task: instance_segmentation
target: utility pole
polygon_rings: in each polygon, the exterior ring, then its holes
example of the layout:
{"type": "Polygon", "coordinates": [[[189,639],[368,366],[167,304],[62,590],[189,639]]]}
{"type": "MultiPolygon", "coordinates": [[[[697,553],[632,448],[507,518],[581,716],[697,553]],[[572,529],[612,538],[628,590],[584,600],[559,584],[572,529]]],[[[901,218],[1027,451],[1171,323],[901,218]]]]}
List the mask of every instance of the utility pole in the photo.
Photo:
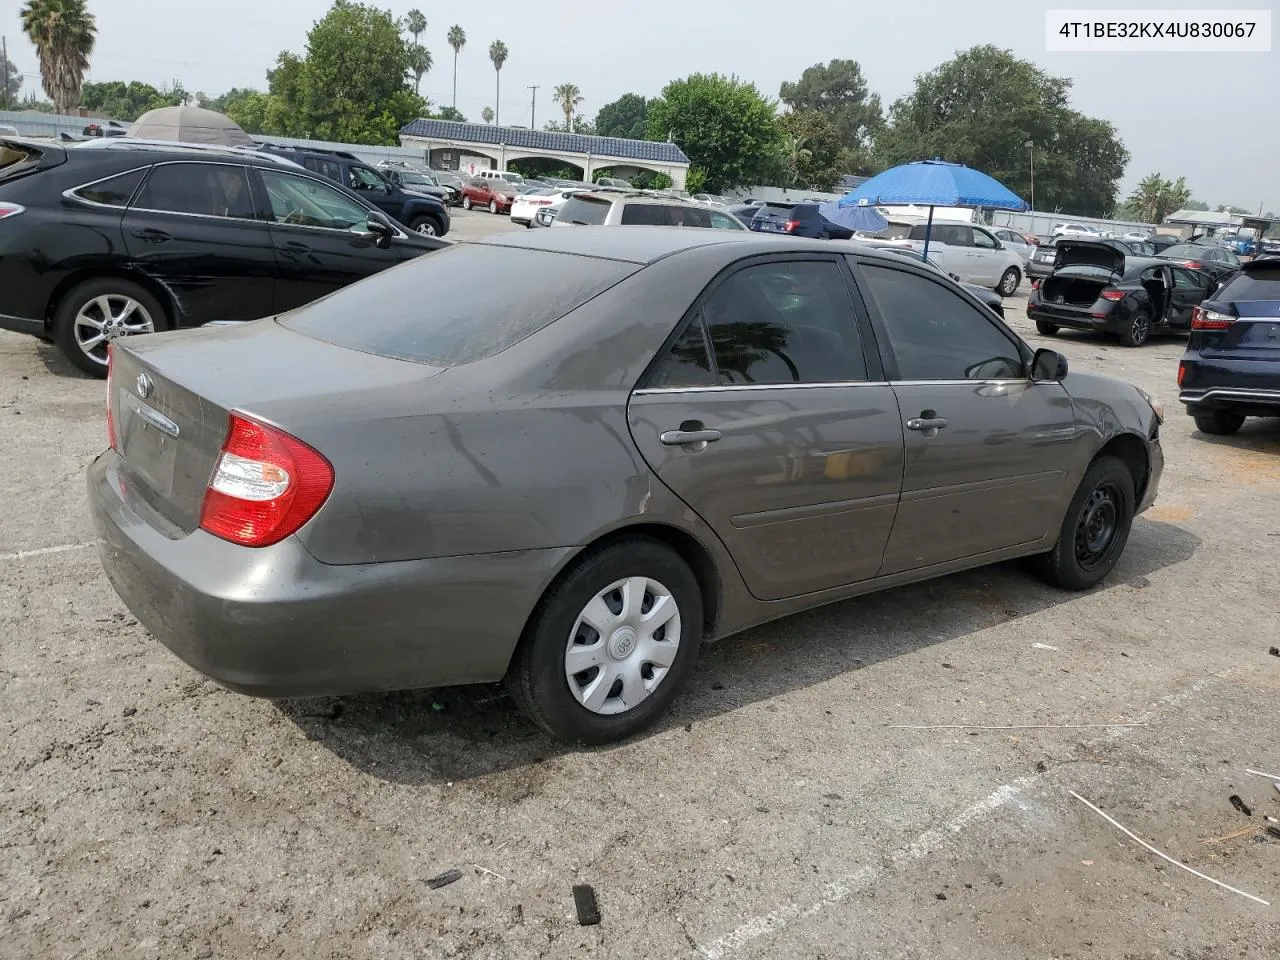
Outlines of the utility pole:
{"type": "Polygon", "coordinates": [[[529,85],[529,89],[532,91],[531,98],[531,115],[530,128],[531,130],[536,129],[535,114],[536,116],[536,92],[539,87],[536,85],[529,85]]]}

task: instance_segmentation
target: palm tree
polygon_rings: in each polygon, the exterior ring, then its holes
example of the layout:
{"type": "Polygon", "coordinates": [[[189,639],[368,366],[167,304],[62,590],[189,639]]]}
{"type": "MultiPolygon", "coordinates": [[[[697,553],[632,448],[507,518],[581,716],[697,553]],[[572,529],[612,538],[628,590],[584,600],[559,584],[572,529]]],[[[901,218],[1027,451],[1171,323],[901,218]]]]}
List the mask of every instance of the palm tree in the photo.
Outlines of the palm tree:
{"type": "Polygon", "coordinates": [[[406,15],[405,26],[408,31],[413,37],[414,44],[418,43],[419,37],[427,28],[427,20],[424,14],[418,9],[413,9],[406,15]]]}
{"type": "Polygon", "coordinates": [[[419,44],[415,43],[409,46],[410,66],[410,72],[415,76],[415,94],[420,92],[421,77],[433,67],[433,58],[429,50],[419,44]]]}
{"type": "Polygon", "coordinates": [[[812,151],[805,146],[806,140],[793,134],[788,134],[785,138],[783,145],[783,151],[784,163],[789,181],[788,186],[795,186],[799,179],[800,173],[800,167],[812,158],[812,151]]]}
{"type": "Polygon", "coordinates": [[[496,40],[491,43],[489,50],[489,56],[495,68],[496,79],[495,120],[500,124],[500,72],[509,55],[508,49],[502,41],[496,40]]]}
{"type": "Polygon", "coordinates": [[[452,106],[456,109],[457,58],[460,51],[466,44],[466,35],[463,29],[458,25],[453,25],[448,32],[447,39],[449,45],[453,48],[454,54],[453,89],[453,101],[452,106]]]}
{"type": "Polygon", "coordinates": [[[78,105],[85,72],[88,68],[96,37],[95,17],[87,10],[85,0],[29,0],[21,12],[22,27],[38,52],[43,88],[53,101],[58,112],[67,115],[78,105]]]}
{"type": "Polygon", "coordinates": [[[565,130],[572,132],[572,120],[575,109],[582,103],[584,99],[578,86],[572,83],[563,83],[555,86],[552,100],[560,104],[565,115],[565,130]]]}
{"type": "Polygon", "coordinates": [[[494,111],[491,107],[487,106],[483,108],[481,116],[485,124],[491,124],[495,117],[494,111]]]}

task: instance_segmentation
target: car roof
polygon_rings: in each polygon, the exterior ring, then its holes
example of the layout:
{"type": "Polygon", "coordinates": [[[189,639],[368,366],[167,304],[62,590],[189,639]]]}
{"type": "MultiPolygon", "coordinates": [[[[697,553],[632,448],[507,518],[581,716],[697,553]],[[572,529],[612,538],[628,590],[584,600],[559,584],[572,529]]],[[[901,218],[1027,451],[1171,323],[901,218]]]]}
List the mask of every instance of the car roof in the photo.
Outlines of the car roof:
{"type": "Polygon", "coordinates": [[[656,195],[652,193],[637,191],[627,191],[623,192],[596,189],[582,192],[578,196],[584,199],[596,199],[611,202],[621,202],[643,204],[649,204],[676,205],[701,209],[705,209],[705,205],[671,195],[656,195]]]}
{"type": "Polygon", "coordinates": [[[118,137],[91,140],[79,142],[67,148],[69,156],[89,155],[105,152],[110,153],[133,152],[164,154],[170,158],[217,157],[231,157],[260,163],[265,166],[286,166],[297,169],[303,169],[301,165],[283,155],[268,153],[255,148],[210,144],[198,144],[138,138],[118,137]]]}
{"type": "Polygon", "coordinates": [[[648,264],[689,249],[729,244],[741,245],[743,254],[786,252],[833,252],[831,241],[807,240],[788,236],[774,239],[767,235],[736,230],[732,231],[701,228],[634,225],[607,228],[580,226],[561,229],[528,231],[497,234],[474,243],[512,247],[648,264]]]}

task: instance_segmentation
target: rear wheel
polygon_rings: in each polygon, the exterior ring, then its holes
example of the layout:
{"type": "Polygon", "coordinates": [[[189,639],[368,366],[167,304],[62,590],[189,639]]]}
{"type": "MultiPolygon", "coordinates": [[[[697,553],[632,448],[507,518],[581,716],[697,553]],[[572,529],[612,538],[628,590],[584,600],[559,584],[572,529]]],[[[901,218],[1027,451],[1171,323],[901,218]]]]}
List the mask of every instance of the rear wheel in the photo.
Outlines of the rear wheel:
{"type": "Polygon", "coordinates": [[[1127,329],[1121,334],[1120,342],[1127,347],[1137,347],[1143,345],[1148,339],[1151,329],[1151,314],[1143,307],[1135,312],[1127,329]]]}
{"type": "Polygon", "coordinates": [[[1004,273],[997,288],[997,292],[1002,296],[1012,296],[1017,290],[1021,281],[1021,274],[1016,268],[1010,267],[1004,273]]]}
{"type": "Polygon", "coordinates": [[[1206,412],[1194,414],[1193,418],[1198,430],[1206,434],[1219,435],[1233,435],[1241,428],[1245,420],[1245,416],[1227,411],[1206,411],[1206,412]]]}
{"type": "Polygon", "coordinates": [[[105,378],[107,373],[107,346],[111,341],[127,336],[157,332],[169,329],[168,320],[161,305],[151,293],[133,282],[112,277],[86,281],[73,288],[60,301],[54,314],[53,331],[55,341],[71,362],[84,372],[96,377],[105,378]]]}
{"type": "Polygon", "coordinates": [[[667,546],[648,538],[635,536],[587,553],[542,597],[513,663],[511,681],[517,698],[530,718],[556,739],[579,744],[604,744],[624,739],[650,726],[665,713],[687,681],[696,659],[702,633],[702,602],[698,583],[687,564],[667,546]]]}
{"type": "Polygon", "coordinates": [[[1041,335],[1048,336],[1055,336],[1059,331],[1059,325],[1047,321],[1037,320],[1036,325],[1037,330],[1041,335]]]}
{"type": "Polygon", "coordinates": [[[1133,476],[1126,465],[1115,457],[1101,456],[1091,464],[1080,484],[1063,521],[1058,540],[1050,551],[1037,558],[1040,575],[1051,584],[1070,590],[1084,590],[1096,585],[1113,569],[1124,549],[1133,519],[1135,506],[1135,488],[1133,476]]]}

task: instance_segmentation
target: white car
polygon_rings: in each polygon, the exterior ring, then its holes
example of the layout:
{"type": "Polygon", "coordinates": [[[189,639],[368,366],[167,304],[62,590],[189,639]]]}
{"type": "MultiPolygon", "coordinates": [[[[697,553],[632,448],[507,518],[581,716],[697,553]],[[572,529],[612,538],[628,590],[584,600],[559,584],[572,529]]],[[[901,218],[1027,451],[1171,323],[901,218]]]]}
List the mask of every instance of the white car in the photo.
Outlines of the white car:
{"type": "MultiPolygon", "coordinates": [[[[987,227],[972,223],[934,220],[929,242],[929,259],[937,261],[944,271],[957,277],[962,282],[991,289],[1003,296],[1010,296],[1016,292],[1026,271],[1025,261],[1019,253],[1006,247],[987,227]]],[[[927,225],[923,222],[913,222],[907,238],[888,242],[922,252],[927,225]]]]}
{"type": "Polygon", "coordinates": [[[515,197],[510,214],[511,221],[531,228],[539,211],[546,210],[557,212],[569,198],[585,190],[579,189],[566,189],[550,187],[544,189],[520,194],[515,197]]]}
{"type": "Polygon", "coordinates": [[[1010,228],[999,228],[993,230],[994,234],[1005,248],[1012,250],[1020,255],[1024,264],[1028,262],[1035,251],[1036,246],[1028,242],[1026,236],[1010,228]]]}
{"type": "Polygon", "coordinates": [[[1076,223],[1059,223],[1054,225],[1051,232],[1053,237],[1060,237],[1064,236],[1085,239],[1103,239],[1106,235],[1101,230],[1087,225],[1076,223]]]}
{"type": "Polygon", "coordinates": [[[1144,233],[1136,231],[1131,231],[1122,235],[1119,239],[1128,241],[1149,242],[1151,238],[1151,234],[1144,233]]]}

